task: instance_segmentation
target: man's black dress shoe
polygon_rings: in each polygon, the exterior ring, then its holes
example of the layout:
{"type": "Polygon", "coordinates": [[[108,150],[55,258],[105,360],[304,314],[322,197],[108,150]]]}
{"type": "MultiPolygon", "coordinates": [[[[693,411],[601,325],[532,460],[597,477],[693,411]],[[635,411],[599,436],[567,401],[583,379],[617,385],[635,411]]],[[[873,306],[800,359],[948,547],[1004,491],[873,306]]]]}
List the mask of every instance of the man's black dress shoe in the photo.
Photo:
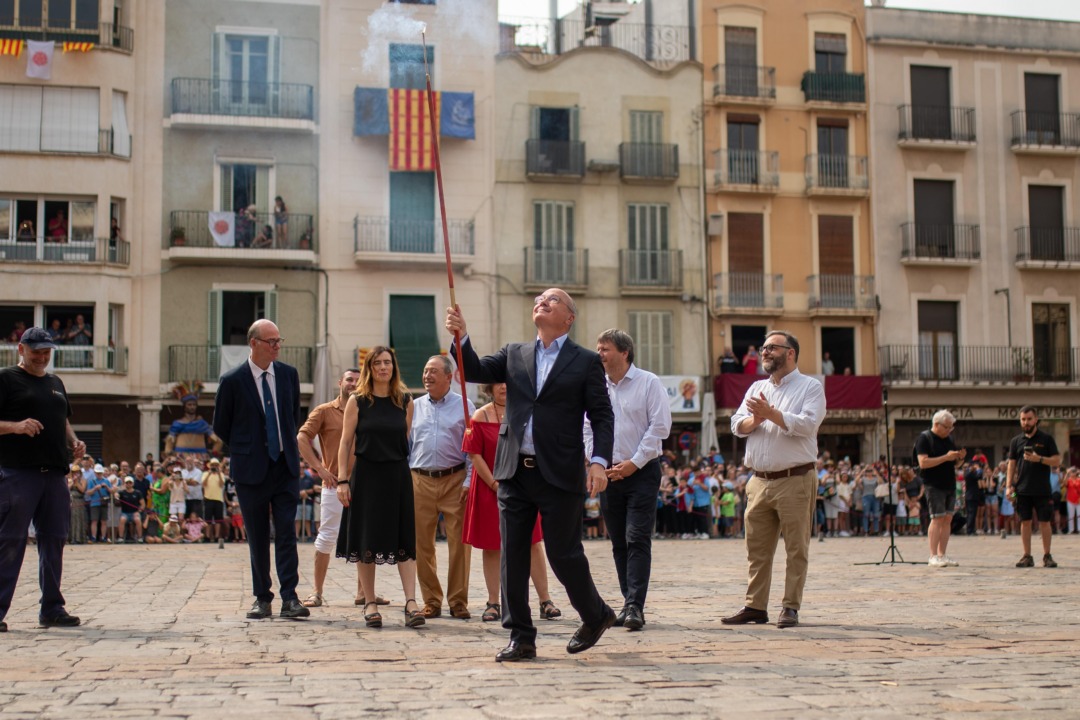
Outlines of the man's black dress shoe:
{"type": "Polygon", "coordinates": [[[643,629],[645,622],[642,609],[635,605],[630,605],[625,608],[626,616],[624,622],[624,626],[630,631],[643,629]]]}
{"type": "Polygon", "coordinates": [[[785,628],[795,626],[799,624],[798,611],[794,609],[785,607],[781,612],[777,624],[777,628],[785,628]]]}
{"type": "Polygon", "coordinates": [[[524,644],[512,641],[494,657],[497,662],[513,662],[537,658],[535,645],[524,644]]]}
{"type": "Polygon", "coordinates": [[[725,617],[721,619],[722,624],[736,625],[747,624],[751,623],[760,624],[768,622],[768,615],[766,611],[755,609],[748,607],[744,607],[732,616],[725,617]]]}
{"type": "Polygon", "coordinates": [[[246,616],[249,619],[265,619],[270,617],[272,613],[271,609],[271,605],[269,601],[255,600],[251,608],[248,612],[246,616]]]}
{"type": "Polygon", "coordinates": [[[585,624],[580,626],[567,645],[567,652],[571,654],[579,653],[589,649],[596,644],[605,631],[614,624],[616,616],[613,610],[605,605],[606,613],[597,627],[592,628],[585,624]]]}
{"type": "Polygon", "coordinates": [[[298,599],[291,599],[283,602],[280,612],[280,617],[288,619],[297,619],[309,617],[310,613],[309,609],[301,604],[298,599]]]}
{"type": "Polygon", "coordinates": [[[81,622],[80,618],[71,615],[65,609],[50,617],[39,616],[39,626],[44,627],[72,627],[79,626],[81,622]]]}
{"type": "Polygon", "coordinates": [[[627,616],[628,610],[628,606],[624,606],[617,614],[615,620],[613,624],[616,627],[623,627],[627,616]]]}
{"type": "Polygon", "coordinates": [[[5,621],[0,621],[0,632],[6,632],[8,631],[8,627],[5,621]]]}

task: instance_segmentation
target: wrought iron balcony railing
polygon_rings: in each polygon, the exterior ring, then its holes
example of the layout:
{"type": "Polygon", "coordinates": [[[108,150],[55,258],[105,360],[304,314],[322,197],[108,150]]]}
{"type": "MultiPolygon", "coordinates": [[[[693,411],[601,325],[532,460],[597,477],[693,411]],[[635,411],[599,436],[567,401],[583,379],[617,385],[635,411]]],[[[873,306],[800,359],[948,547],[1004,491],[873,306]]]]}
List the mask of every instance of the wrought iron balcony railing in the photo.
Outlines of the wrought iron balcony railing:
{"type": "Polygon", "coordinates": [[[15,23],[14,18],[9,15],[0,17],[0,39],[51,40],[58,42],[89,42],[100,48],[105,48],[129,53],[133,52],[133,30],[127,27],[106,23],[88,22],[60,23],[47,19],[32,24],[22,23],[15,23]]]}
{"type": "Polygon", "coordinates": [[[1012,133],[1011,146],[1015,148],[1025,146],[1060,147],[1080,149],[1080,113],[1044,113],[1019,110],[1011,114],[1012,133]]]}
{"type": "Polygon", "coordinates": [[[682,250],[638,250],[620,249],[619,254],[620,276],[620,285],[625,289],[644,289],[677,291],[682,289],[682,250]]]}
{"type": "Polygon", "coordinates": [[[1049,348],[990,346],[970,346],[947,344],[891,345],[878,348],[883,380],[887,383],[914,382],[949,383],[997,383],[1064,382],[1075,383],[1079,380],[1080,348],[1049,348]]]}
{"type": "MultiPolygon", "coordinates": [[[[64,373],[74,372],[85,373],[110,373],[125,374],[128,368],[128,351],[127,347],[101,346],[59,345],[53,352],[51,364],[53,370],[64,373]]],[[[0,366],[7,367],[14,366],[18,361],[17,344],[0,344],[0,366]]]]}
{"type": "Polygon", "coordinates": [[[820,309],[852,310],[859,311],[874,311],[878,307],[874,287],[874,276],[822,274],[808,277],[809,295],[809,306],[811,310],[820,309]]]}
{"type": "MultiPolygon", "coordinates": [[[[178,382],[195,378],[205,382],[217,382],[223,372],[231,368],[228,365],[232,357],[228,352],[222,353],[222,346],[206,345],[173,345],[168,347],[168,382],[178,382]]],[[[279,358],[284,362],[296,368],[301,382],[306,383],[312,382],[313,362],[313,349],[310,347],[285,345],[281,347],[279,358]]]]}
{"type": "Polygon", "coordinates": [[[561,176],[573,178],[580,178],[585,176],[585,143],[580,141],[529,139],[526,144],[526,174],[532,176],[561,176]]]}
{"type": "Polygon", "coordinates": [[[868,166],[867,157],[843,154],[818,154],[806,156],[806,181],[808,191],[827,190],[864,192],[868,189],[868,166]]]}
{"type": "Polygon", "coordinates": [[[753,186],[774,190],[779,188],[779,154],[775,151],[767,151],[732,149],[721,149],[714,152],[714,182],[717,187],[730,186],[753,186]]]}
{"type": "Polygon", "coordinates": [[[672,180],[679,178],[679,156],[677,144],[628,142],[619,144],[620,173],[623,178],[633,179],[672,180]]]}
{"type": "Polygon", "coordinates": [[[762,66],[719,64],[713,67],[714,82],[713,89],[714,100],[723,97],[750,98],[760,100],[776,100],[775,68],[762,66]]]}
{"type": "Polygon", "coordinates": [[[714,276],[714,310],[721,311],[783,309],[783,276],[779,274],[770,274],[738,272],[719,273],[714,276]]]}
{"type": "Polygon", "coordinates": [[[525,285],[532,287],[540,286],[547,287],[584,287],[588,285],[588,249],[558,249],[525,247],[524,252],[525,285]]]}
{"type": "MultiPolygon", "coordinates": [[[[441,219],[426,221],[393,219],[383,216],[357,216],[354,220],[354,253],[399,253],[413,255],[428,255],[443,257],[443,252],[441,219]]],[[[452,256],[472,256],[475,252],[475,226],[473,220],[448,220],[448,230],[452,256]]]]}
{"type": "Polygon", "coordinates": [[[233,245],[218,245],[210,229],[208,211],[177,210],[170,213],[169,234],[166,247],[190,247],[207,248],[230,247],[260,250],[307,250],[318,251],[312,215],[289,212],[284,226],[277,226],[273,213],[256,213],[252,218],[243,213],[236,213],[233,219],[233,245]]]}
{"type": "Polygon", "coordinates": [[[975,143],[975,112],[973,108],[902,105],[898,107],[899,119],[899,140],[934,140],[961,143],[975,143]]]}
{"type": "Polygon", "coordinates": [[[901,259],[914,260],[944,260],[975,261],[980,259],[980,237],[978,225],[944,225],[909,222],[901,225],[902,242],[901,259]]]}
{"type": "Polygon", "coordinates": [[[865,81],[864,75],[851,73],[823,73],[812,71],[807,71],[802,78],[801,86],[806,102],[857,103],[866,103],[865,81]]]}
{"type": "Polygon", "coordinates": [[[647,61],[676,62],[694,59],[691,50],[692,39],[690,29],[686,26],[652,25],[618,22],[606,26],[588,25],[581,19],[561,19],[554,21],[540,21],[534,18],[500,18],[500,53],[520,52],[559,55],[580,47],[605,47],[621,49],[647,61]]]}
{"type": "Polygon", "coordinates": [[[104,238],[82,237],[77,236],[73,239],[57,242],[50,238],[37,237],[0,240],[0,262],[80,264],[99,264],[125,266],[130,264],[130,244],[127,240],[104,238]]]}
{"type": "Polygon", "coordinates": [[[1024,226],[1016,229],[1017,243],[1017,262],[1035,261],[1080,263],[1080,227],[1038,227],[1024,226]]]}
{"type": "Polygon", "coordinates": [[[172,83],[172,101],[171,110],[173,114],[193,114],[309,120],[314,118],[314,87],[302,84],[257,82],[198,78],[173,78],[172,83]]]}

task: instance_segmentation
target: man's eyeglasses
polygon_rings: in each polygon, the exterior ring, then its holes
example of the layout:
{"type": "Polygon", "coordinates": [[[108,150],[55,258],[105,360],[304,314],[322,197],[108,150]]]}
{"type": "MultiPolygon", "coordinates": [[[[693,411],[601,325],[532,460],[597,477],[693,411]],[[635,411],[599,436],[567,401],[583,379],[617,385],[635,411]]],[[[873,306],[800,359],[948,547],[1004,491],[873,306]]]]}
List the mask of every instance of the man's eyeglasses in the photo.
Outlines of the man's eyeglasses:
{"type": "Polygon", "coordinates": [[[534,297],[534,306],[544,303],[553,304],[562,304],[563,302],[559,296],[553,294],[547,296],[541,295],[534,297]]]}
{"type": "Polygon", "coordinates": [[[770,354],[779,350],[784,349],[792,349],[791,346],[785,345],[770,344],[762,346],[761,351],[770,354]]]}
{"type": "Polygon", "coordinates": [[[254,338],[255,340],[266,343],[269,347],[279,347],[285,344],[285,339],[283,338],[266,339],[260,338],[254,338]]]}

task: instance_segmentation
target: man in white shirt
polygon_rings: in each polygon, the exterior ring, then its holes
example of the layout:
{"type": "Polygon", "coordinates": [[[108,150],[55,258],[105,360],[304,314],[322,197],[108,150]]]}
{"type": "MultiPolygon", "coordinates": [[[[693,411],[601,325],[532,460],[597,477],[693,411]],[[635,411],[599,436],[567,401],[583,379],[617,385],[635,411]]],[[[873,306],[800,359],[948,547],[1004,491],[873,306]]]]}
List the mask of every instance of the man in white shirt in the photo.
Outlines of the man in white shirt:
{"type": "MultiPolygon", "coordinates": [[[[671,421],[670,405],[664,388],[657,375],[633,366],[634,348],[632,337],[622,330],[608,329],[597,338],[597,351],[604,367],[608,394],[614,411],[614,446],[612,467],[606,471],[610,484],[600,496],[602,513],[612,542],[612,550],[624,603],[614,624],[632,630],[641,630],[645,623],[643,611],[651,573],[651,540],[656,521],[656,503],[661,474],[658,458],[662,451],[662,441],[670,435],[671,421]]],[[[591,426],[586,419],[584,431],[587,458],[593,455],[591,426]]]]}
{"type": "Polygon", "coordinates": [[[191,455],[185,455],[183,459],[184,468],[181,473],[186,485],[185,513],[187,518],[193,511],[200,518],[205,518],[204,497],[202,483],[202,466],[201,461],[197,463],[191,455]]]}
{"type": "Polygon", "coordinates": [[[783,628],[797,625],[807,571],[810,533],[817,495],[817,431],[825,416],[826,407],[823,383],[798,371],[799,342],[791,333],[776,331],[768,334],[761,350],[763,368],[770,377],[753,383],[731,421],[732,434],[747,438],[744,464],[753,469],[746,491],[745,528],[749,570],[749,580],[744,607],[734,615],[721,619],[724,624],[766,623],[774,554],[780,535],[784,537],[787,559],[783,606],[777,626],[783,628]]]}

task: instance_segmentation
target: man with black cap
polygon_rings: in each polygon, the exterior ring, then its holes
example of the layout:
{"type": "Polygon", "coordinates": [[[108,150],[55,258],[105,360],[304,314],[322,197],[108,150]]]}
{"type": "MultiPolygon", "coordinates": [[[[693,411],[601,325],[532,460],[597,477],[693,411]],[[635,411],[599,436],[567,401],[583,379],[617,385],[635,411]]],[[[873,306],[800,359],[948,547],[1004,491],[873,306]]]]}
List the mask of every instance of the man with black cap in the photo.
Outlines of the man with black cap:
{"type": "Polygon", "coordinates": [[[70,521],[70,498],[65,477],[73,456],[80,457],[86,452],[85,444],[76,437],[69,421],[71,410],[63,382],[47,370],[55,346],[47,330],[33,326],[24,332],[18,344],[19,363],[16,367],[0,369],[0,509],[0,602],[0,633],[8,629],[3,620],[9,610],[24,557],[30,523],[35,525],[39,560],[39,578],[41,593],[39,623],[42,627],[80,625],[80,619],[67,613],[60,589],[64,549],[70,521]]]}

